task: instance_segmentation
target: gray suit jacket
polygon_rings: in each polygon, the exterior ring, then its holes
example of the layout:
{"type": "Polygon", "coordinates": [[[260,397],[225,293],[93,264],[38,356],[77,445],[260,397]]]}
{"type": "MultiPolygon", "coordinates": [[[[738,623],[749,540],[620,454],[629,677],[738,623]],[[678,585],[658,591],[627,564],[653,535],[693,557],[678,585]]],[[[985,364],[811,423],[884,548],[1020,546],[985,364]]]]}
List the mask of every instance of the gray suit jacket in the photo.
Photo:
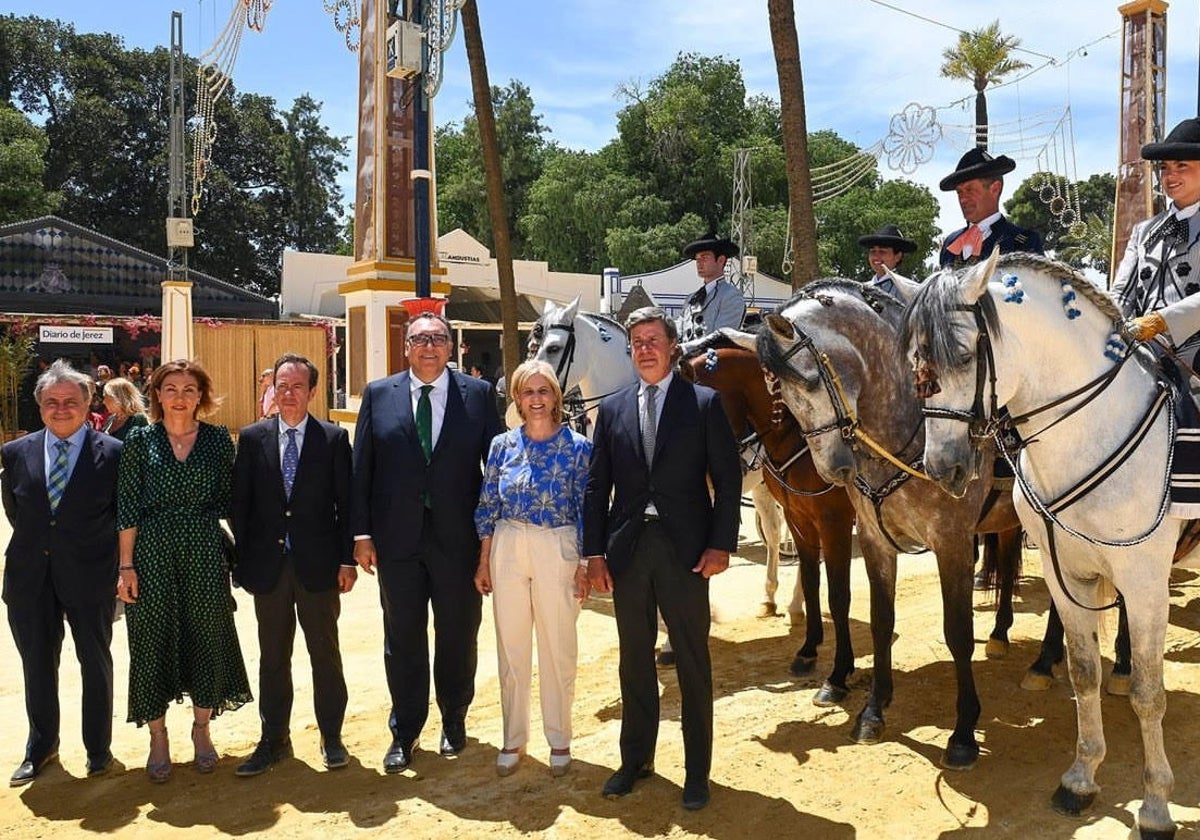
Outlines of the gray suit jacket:
{"type": "Polygon", "coordinates": [[[707,295],[701,304],[697,299],[702,288],[690,298],[678,322],[679,337],[681,341],[690,341],[725,327],[740,329],[745,315],[746,307],[744,298],[739,290],[725,279],[720,279],[715,284],[713,294],[707,295]]]}

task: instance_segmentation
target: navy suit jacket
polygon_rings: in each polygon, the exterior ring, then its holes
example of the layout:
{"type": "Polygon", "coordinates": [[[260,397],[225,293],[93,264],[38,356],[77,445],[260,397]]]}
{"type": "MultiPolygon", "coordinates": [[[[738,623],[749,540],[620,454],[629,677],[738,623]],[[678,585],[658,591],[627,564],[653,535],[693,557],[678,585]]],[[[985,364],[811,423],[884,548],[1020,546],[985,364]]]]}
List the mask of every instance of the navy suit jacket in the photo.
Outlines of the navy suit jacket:
{"type": "Polygon", "coordinates": [[[967,231],[967,227],[956,230],[945,238],[939,257],[939,266],[944,267],[958,267],[975,263],[989,256],[995,248],[999,247],[1002,254],[1007,254],[1016,251],[1038,254],[1043,254],[1042,237],[1038,232],[1016,226],[1002,215],[998,220],[991,225],[988,237],[983,241],[981,254],[974,255],[968,260],[963,260],[961,255],[953,255],[946,247],[967,231]]]}
{"type": "Polygon", "coordinates": [[[352,535],[371,535],[380,563],[411,558],[418,548],[424,525],[426,492],[430,495],[433,526],[440,544],[449,555],[476,563],[479,545],[473,521],[482,481],[482,467],[494,436],[503,430],[497,409],[494,389],[489,382],[449,371],[450,382],[441,430],[428,464],[420,445],[412,405],[410,372],[406,371],[369,383],[363,392],[355,433],[353,458],[352,535]]]}
{"type": "Polygon", "coordinates": [[[584,506],[584,555],[605,555],[610,572],[615,576],[627,567],[642,527],[644,508],[652,500],[670,537],[679,561],[692,568],[706,548],[734,551],[737,546],[742,478],[736,441],[716,391],[690,382],[675,374],[663,402],[652,466],[646,464],[640,431],[637,382],[602,401],[597,419],[584,506]]]}
{"type": "Polygon", "coordinates": [[[80,453],[56,512],[51,513],[46,488],[45,429],[5,444],[0,451],[0,488],[5,514],[14,532],[7,548],[3,585],[3,598],[6,603],[36,595],[49,575],[58,599],[72,606],[113,600],[117,575],[117,531],[116,522],[118,465],[123,443],[107,435],[88,429],[80,453]]]}
{"type": "Polygon", "coordinates": [[[336,588],[339,566],[353,564],[353,540],[350,528],[351,479],[351,452],[347,430],[309,416],[304,427],[304,438],[290,499],[285,495],[280,455],[279,422],[274,416],[246,427],[240,432],[236,459],[233,466],[232,525],[238,549],[238,564],[233,577],[253,594],[265,594],[275,587],[284,565],[285,535],[290,538],[291,560],[298,579],[307,591],[318,592],[336,588]]]}

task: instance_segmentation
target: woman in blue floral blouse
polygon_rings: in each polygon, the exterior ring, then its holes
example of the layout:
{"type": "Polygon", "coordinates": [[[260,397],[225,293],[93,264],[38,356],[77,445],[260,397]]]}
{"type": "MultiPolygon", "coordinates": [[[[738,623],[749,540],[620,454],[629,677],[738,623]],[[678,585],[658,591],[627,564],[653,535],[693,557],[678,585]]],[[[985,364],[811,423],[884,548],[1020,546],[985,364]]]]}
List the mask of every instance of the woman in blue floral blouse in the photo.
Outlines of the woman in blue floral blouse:
{"type": "Polygon", "coordinates": [[[507,776],[515,770],[526,748],[530,726],[533,632],[537,634],[540,696],[544,733],[551,748],[549,764],[552,775],[562,776],[570,766],[571,708],[573,704],[577,654],[576,621],[589,588],[585,560],[581,559],[582,507],[592,443],[562,424],[562,393],[552,368],[543,361],[526,361],[515,370],[510,389],[523,425],[493,438],[474,521],[482,544],[474,583],[482,594],[493,596],[505,745],[497,758],[497,774],[507,776]]]}

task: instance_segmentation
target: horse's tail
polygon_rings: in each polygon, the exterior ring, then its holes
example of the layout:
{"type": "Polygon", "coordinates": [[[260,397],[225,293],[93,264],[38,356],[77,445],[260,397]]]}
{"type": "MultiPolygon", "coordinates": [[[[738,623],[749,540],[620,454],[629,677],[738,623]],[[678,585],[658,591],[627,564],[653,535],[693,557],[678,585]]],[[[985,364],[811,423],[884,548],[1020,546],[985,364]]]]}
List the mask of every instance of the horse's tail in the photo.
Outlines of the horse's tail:
{"type": "Polygon", "coordinates": [[[1000,533],[988,533],[983,535],[982,588],[995,600],[999,596],[1003,582],[1011,582],[1015,592],[1020,578],[1023,557],[1021,533],[1020,528],[1000,533]]]}

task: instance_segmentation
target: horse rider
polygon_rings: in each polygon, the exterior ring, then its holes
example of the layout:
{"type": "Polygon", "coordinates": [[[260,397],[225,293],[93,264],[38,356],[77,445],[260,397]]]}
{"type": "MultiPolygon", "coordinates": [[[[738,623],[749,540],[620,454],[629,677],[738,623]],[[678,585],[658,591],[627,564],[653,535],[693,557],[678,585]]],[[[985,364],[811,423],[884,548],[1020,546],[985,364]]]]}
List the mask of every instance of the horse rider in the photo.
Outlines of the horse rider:
{"type": "Polygon", "coordinates": [[[939,255],[939,265],[943,268],[960,268],[986,258],[998,247],[1002,253],[1020,251],[1043,254],[1042,236],[1035,231],[1018,227],[1006,219],[998,208],[1003,186],[1003,175],[1015,169],[1015,161],[1004,155],[994,157],[984,149],[973,148],[962,156],[955,171],[941,180],[939,186],[942,191],[955,191],[967,226],[951,233],[945,239],[939,255]]]}
{"type": "Polygon", "coordinates": [[[683,250],[684,257],[695,260],[697,274],[704,283],[688,300],[678,320],[678,329],[680,342],[692,341],[723,327],[741,328],[747,306],[742,293],[724,277],[727,260],[739,254],[738,246],[729,239],[719,237],[711,229],[705,236],[690,243],[683,250]]]}
{"type": "Polygon", "coordinates": [[[859,246],[867,249],[867,258],[872,274],[863,282],[902,301],[904,297],[897,288],[892,279],[892,273],[896,272],[905,255],[917,251],[917,242],[904,237],[896,224],[885,224],[874,233],[860,236],[857,241],[859,246]]]}
{"type": "MultiPolygon", "coordinates": [[[[1143,145],[1141,158],[1159,162],[1158,173],[1161,186],[1171,204],[1162,212],[1134,226],[1123,258],[1116,271],[1112,294],[1125,317],[1132,319],[1127,328],[1132,337],[1145,341],[1164,333],[1184,362],[1195,369],[1200,345],[1200,256],[1200,150],[1200,118],[1188,118],[1175,127],[1162,142],[1143,145]]],[[[1179,408],[1179,429],[1173,463],[1171,515],[1183,518],[1200,518],[1200,493],[1193,489],[1195,473],[1200,472],[1200,421],[1193,403],[1183,400],[1179,408]]],[[[1173,362],[1163,358],[1163,368],[1179,387],[1181,396],[1191,390],[1194,400],[1197,386],[1193,379],[1191,389],[1182,386],[1187,378],[1173,362]]]]}

